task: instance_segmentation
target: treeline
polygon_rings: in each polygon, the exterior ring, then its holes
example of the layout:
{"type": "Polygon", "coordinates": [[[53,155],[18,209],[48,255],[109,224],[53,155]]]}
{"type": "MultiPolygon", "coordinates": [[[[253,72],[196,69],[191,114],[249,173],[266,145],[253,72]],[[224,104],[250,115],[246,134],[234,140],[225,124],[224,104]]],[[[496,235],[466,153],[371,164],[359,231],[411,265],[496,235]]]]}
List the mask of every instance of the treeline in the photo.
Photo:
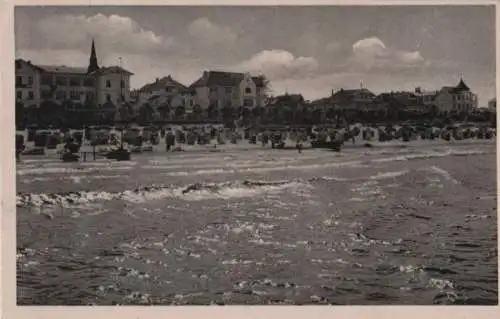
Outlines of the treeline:
{"type": "Polygon", "coordinates": [[[211,106],[204,110],[196,104],[190,113],[183,107],[172,108],[167,105],[155,108],[146,103],[135,111],[129,103],[117,108],[111,105],[106,105],[99,107],[92,105],[82,105],[65,102],[60,104],[45,102],[38,108],[26,108],[20,103],[16,103],[16,129],[22,129],[34,125],[41,127],[64,128],[81,128],[91,125],[113,125],[117,123],[135,123],[139,125],[147,125],[163,123],[220,123],[230,127],[235,125],[242,126],[269,125],[302,125],[335,124],[339,125],[356,123],[373,124],[395,124],[408,121],[425,122],[436,122],[445,125],[464,121],[489,123],[496,127],[496,113],[486,110],[470,114],[453,112],[440,114],[432,111],[424,113],[420,113],[407,111],[403,108],[389,108],[385,110],[373,111],[345,111],[336,109],[332,107],[316,107],[303,103],[273,103],[264,107],[248,108],[244,107],[236,108],[228,107],[218,108],[211,106]]]}

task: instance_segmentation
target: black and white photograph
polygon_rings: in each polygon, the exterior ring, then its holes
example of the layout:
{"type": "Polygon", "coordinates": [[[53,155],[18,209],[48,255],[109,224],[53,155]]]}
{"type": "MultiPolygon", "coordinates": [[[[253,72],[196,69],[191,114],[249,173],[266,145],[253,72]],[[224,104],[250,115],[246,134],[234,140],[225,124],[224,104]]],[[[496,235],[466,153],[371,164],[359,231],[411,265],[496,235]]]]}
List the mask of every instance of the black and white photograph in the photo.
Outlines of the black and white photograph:
{"type": "Polygon", "coordinates": [[[498,265],[496,121],[496,5],[456,5],[265,5],[251,6],[141,5],[18,5],[13,8],[14,56],[12,63],[14,97],[2,107],[15,109],[15,149],[11,153],[15,178],[16,302],[18,306],[133,306],[418,305],[498,305],[498,265]]]}

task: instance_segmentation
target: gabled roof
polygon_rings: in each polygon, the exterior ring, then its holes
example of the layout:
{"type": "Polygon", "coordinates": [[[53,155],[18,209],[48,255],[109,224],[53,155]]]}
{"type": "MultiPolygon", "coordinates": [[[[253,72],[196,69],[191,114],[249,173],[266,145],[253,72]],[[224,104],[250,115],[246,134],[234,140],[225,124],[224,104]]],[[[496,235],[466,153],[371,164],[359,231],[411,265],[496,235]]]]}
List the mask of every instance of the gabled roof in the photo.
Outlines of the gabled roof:
{"type": "MultiPolygon", "coordinates": [[[[239,73],[220,71],[205,71],[202,77],[190,85],[190,88],[200,87],[224,86],[229,87],[239,85],[246,75],[243,73],[239,73]]],[[[262,78],[257,76],[253,76],[252,79],[257,87],[264,87],[264,82],[262,78]]]]}
{"type": "Polygon", "coordinates": [[[22,63],[30,66],[31,67],[40,71],[44,71],[43,69],[36,65],[32,64],[30,60],[18,59],[16,59],[15,61],[16,65],[18,63],[22,63]]]}
{"type": "Polygon", "coordinates": [[[347,100],[351,100],[357,98],[357,96],[361,94],[365,95],[366,94],[370,96],[371,97],[375,97],[375,94],[365,88],[361,88],[363,89],[341,89],[333,94],[332,97],[334,99],[347,100]]]}
{"type": "Polygon", "coordinates": [[[457,86],[451,87],[453,86],[443,86],[441,90],[444,91],[445,91],[451,94],[458,93],[466,91],[470,91],[470,89],[465,83],[461,77],[459,84],[458,82],[457,86]]]}
{"type": "Polygon", "coordinates": [[[156,80],[155,82],[149,83],[145,85],[139,89],[139,92],[150,92],[160,90],[168,86],[171,86],[179,88],[183,90],[187,90],[187,87],[181,83],[175,80],[169,75],[167,76],[156,80]]]}
{"type": "Polygon", "coordinates": [[[459,84],[454,88],[458,91],[469,91],[470,89],[464,82],[462,78],[461,77],[459,84]]]}
{"type": "Polygon", "coordinates": [[[121,67],[117,66],[110,66],[108,67],[102,67],[92,73],[98,75],[110,73],[124,73],[128,75],[133,75],[133,73],[121,67]]]}
{"type": "Polygon", "coordinates": [[[76,74],[87,74],[87,68],[81,67],[74,67],[62,65],[63,66],[47,65],[39,65],[37,66],[43,70],[43,71],[53,73],[76,74]]]}

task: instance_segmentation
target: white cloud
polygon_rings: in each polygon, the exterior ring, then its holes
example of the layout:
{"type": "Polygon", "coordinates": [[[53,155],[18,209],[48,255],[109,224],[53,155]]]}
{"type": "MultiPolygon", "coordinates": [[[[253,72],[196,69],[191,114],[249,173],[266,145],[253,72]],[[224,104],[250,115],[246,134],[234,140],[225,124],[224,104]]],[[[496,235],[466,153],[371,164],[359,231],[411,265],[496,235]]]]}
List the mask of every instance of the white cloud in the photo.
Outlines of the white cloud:
{"type": "Polygon", "coordinates": [[[53,15],[42,20],[37,25],[35,31],[38,34],[44,39],[44,46],[54,48],[72,48],[79,47],[84,43],[89,43],[91,38],[95,38],[97,42],[106,47],[123,52],[166,51],[170,49],[173,44],[173,38],[156,35],[153,31],[144,29],[134,20],[128,17],[116,15],[109,15],[97,14],[93,16],[79,15],[69,15],[53,15]]]}
{"type": "Polygon", "coordinates": [[[237,34],[230,28],[225,26],[221,26],[216,24],[212,22],[206,17],[202,17],[197,19],[190,23],[187,30],[190,36],[201,43],[210,45],[229,44],[235,42],[237,39],[237,34]]]}
{"type": "Polygon", "coordinates": [[[396,50],[389,48],[377,37],[370,37],[358,41],[354,43],[352,48],[353,52],[353,61],[358,64],[366,68],[402,67],[409,67],[422,64],[425,62],[419,51],[406,51],[396,50]]]}
{"type": "Polygon", "coordinates": [[[290,52],[282,50],[265,50],[256,54],[236,67],[248,72],[263,73],[271,79],[279,79],[310,76],[316,72],[319,66],[317,61],[311,57],[296,57],[290,52]]]}

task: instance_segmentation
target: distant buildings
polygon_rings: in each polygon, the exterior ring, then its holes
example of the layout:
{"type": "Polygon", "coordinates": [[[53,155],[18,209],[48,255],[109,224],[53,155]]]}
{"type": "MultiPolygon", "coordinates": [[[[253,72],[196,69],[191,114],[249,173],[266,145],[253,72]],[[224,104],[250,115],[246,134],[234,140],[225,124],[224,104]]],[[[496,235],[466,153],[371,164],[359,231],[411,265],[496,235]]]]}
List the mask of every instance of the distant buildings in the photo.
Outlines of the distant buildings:
{"type": "Polygon", "coordinates": [[[22,102],[26,108],[38,108],[44,103],[52,103],[61,104],[67,101],[84,106],[91,104],[99,106],[110,104],[117,105],[120,101],[130,101],[130,77],[132,73],[118,66],[102,67],[98,66],[94,42],[92,42],[91,52],[88,67],[75,67],[48,65],[38,65],[22,59],[16,59],[15,63],[16,87],[16,102],[22,102]]]}
{"type": "Polygon", "coordinates": [[[195,97],[195,103],[203,109],[207,109],[210,106],[219,108],[230,107],[234,108],[241,107],[253,108],[257,106],[263,106],[265,99],[265,84],[262,78],[253,76],[246,73],[238,73],[215,71],[205,71],[202,76],[188,87],[194,91],[195,97]]]}

